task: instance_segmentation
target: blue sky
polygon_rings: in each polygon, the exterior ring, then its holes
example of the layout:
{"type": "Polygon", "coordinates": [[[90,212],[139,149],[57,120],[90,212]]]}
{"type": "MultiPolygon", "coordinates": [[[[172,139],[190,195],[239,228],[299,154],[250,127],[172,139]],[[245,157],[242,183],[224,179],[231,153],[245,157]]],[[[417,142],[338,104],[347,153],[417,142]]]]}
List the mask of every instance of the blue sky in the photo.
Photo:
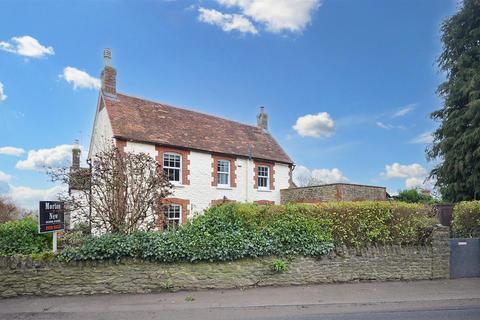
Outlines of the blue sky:
{"type": "Polygon", "coordinates": [[[69,160],[71,143],[77,138],[87,150],[98,96],[98,80],[102,67],[102,49],[108,46],[112,51],[112,65],[118,69],[117,86],[119,91],[221,116],[246,123],[254,123],[259,106],[264,105],[269,116],[269,130],[297,164],[297,176],[312,176],[324,182],[344,181],[387,186],[392,193],[409,186],[420,186],[432,164],[426,161],[424,151],[435,126],[428,114],[442,104],[435,91],[443,76],[437,69],[435,61],[441,50],[439,27],[442,20],[455,12],[458,5],[454,0],[417,0],[389,1],[367,0],[298,0],[126,1],[116,0],[94,1],[33,1],[4,0],[0,5],[0,191],[25,207],[35,207],[38,200],[50,197],[59,190],[42,171],[42,165],[57,165],[69,160]]]}

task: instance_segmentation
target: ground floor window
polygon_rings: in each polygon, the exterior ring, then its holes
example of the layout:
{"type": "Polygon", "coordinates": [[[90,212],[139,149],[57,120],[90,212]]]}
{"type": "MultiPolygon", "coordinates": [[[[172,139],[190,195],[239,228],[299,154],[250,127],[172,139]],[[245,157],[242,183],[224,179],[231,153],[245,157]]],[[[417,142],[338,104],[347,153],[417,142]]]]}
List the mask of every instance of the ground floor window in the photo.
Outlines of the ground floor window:
{"type": "Polygon", "coordinates": [[[176,204],[171,204],[167,206],[166,211],[167,226],[178,226],[182,223],[181,219],[182,215],[182,209],[180,205],[176,204]]]}

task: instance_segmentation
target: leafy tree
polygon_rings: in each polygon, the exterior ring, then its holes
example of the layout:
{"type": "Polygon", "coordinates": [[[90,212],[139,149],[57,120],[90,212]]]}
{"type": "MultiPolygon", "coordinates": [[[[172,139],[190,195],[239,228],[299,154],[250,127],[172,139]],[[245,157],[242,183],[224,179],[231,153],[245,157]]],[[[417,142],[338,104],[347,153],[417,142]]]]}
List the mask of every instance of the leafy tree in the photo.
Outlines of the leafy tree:
{"type": "Polygon", "coordinates": [[[442,33],[443,51],[438,60],[439,68],[446,73],[446,81],[438,87],[438,93],[444,100],[444,106],[431,114],[432,119],[440,122],[440,127],[433,133],[434,141],[432,145],[427,151],[427,159],[432,160],[439,160],[439,164],[431,170],[430,177],[436,178],[436,184],[445,200],[452,201],[470,200],[480,197],[480,0],[464,0],[462,6],[458,12],[444,21],[441,29],[442,33]]]}
{"type": "Polygon", "coordinates": [[[398,197],[397,195],[397,200],[404,202],[411,203],[434,203],[435,201],[431,195],[427,195],[420,192],[417,189],[413,188],[414,189],[404,190],[400,191],[398,197]]]}

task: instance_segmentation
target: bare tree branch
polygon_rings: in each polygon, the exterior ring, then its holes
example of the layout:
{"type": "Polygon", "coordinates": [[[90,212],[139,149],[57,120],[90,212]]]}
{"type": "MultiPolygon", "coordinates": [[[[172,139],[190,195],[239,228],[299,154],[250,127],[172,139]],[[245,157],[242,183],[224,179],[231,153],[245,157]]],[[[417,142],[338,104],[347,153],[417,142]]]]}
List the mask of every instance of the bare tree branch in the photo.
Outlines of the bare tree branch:
{"type": "Polygon", "coordinates": [[[48,173],[54,181],[59,181],[70,186],[76,186],[77,192],[71,192],[62,196],[62,200],[66,202],[68,210],[82,217],[83,221],[89,221],[89,204],[92,208],[92,215],[91,219],[92,227],[109,232],[121,232],[129,234],[140,229],[148,230],[155,227],[155,222],[163,218],[160,209],[160,202],[170,194],[172,186],[164,175],[160,164],[150,156],[144,153],[136,154],[121,151],[110,142],[104,150],[96,154],[91,163],[91,171],[84,168],[71,168],[49,169],[48,173]]]}

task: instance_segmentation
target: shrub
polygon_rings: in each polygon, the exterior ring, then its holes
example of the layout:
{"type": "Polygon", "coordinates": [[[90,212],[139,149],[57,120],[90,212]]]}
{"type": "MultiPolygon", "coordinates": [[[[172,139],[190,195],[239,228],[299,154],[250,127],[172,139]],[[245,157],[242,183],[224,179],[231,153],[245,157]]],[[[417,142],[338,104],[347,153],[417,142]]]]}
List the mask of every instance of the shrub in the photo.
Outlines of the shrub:
{"type": "Polygon", "coordinates": [[[281,273],[285,271],[286,269],[286,263],[282,260],[280,259],[276,259],[272,261],[271,268],[273,272],[277,273],[281,273]]]}
{"type": "Polygon", "coordinates": [[[163,232],[139,232],[132,235],[109,234],[98,237],[89,236],[81,246],[65,248],[62,255],[66,260],[117,259],[124,257],[131,257],[154,261],[168,262],[185,261],[222,261],[271,255],[282,255],[299,254],[311,256],[318,256],[328,253],[333,247],[331,235],[328,230],[316,219],[285,214],[263,223],[255,223],[243,216],[238,210],[243,205],[233,204],[227,204],[209,209],[205,214],[197,217],[179,229],[167,230],[163,232]]]}
{"type": "Polygon", "coordinates": [[[21,220],[7,222],[3,224],[0,224],[0,255],[26,254],[40,253],[49,250],[51,247],[51,235],[43,234],[38,234],[38,223],[31,217],[27,217],[21,220]]]}
{"type": "Polygon", "coordinates": [[[247,257],[304,255],[305,256],[321,256],[326,254],[333,248],[333,244],[357,247],[379,244],[424,244],[429,240],[432,226],[436,221],[429,216],[430,208],[424,205],[402,203],[378,202],[341,202],[343,203],[301,204],[269,206],[250,204],[226,204],[214,207],[177,229],[170,229],[163,232],[138,232],[132,235],[109,234],[98,237],[89,236],[77,247],[66,247],[61,255],[67,260],[114,259],[130,257],[153,261],[167,262],[186,261],[222,261],[239,259],[247,257]]]}
{"type": "Polygon", "coordinates": [[[453,233],[457,237],[480,237],[480,201],[465,201],[459,203],[455,205],[453,213],[452,228],[453,233]]]}
{"type": "Polygon", "coordinates": [[[368,246],[378,244],[400,244],[421,245],[426,243],[429,239],[431,231],[431,226],[435,224],[435,220],[430,215],[431,208],[424,205],[382,201],[383,202],[363,201],[361,202],[350,202],[324,203],[316,205],[306,205],[304,209],[306,213],[315,216],[319,219],[323,220],[327,219],[330,225],[335,244],[356,247],[368,246]]]}
{"type": "Polygon", "coordinates": [[[439,202],[430,195],[424,194],[413,187],[412,189],[408,189],[400,191],[397,197],[397,200],[400,201],[410,203],[418,203],[433,204],[439,202]]]}

